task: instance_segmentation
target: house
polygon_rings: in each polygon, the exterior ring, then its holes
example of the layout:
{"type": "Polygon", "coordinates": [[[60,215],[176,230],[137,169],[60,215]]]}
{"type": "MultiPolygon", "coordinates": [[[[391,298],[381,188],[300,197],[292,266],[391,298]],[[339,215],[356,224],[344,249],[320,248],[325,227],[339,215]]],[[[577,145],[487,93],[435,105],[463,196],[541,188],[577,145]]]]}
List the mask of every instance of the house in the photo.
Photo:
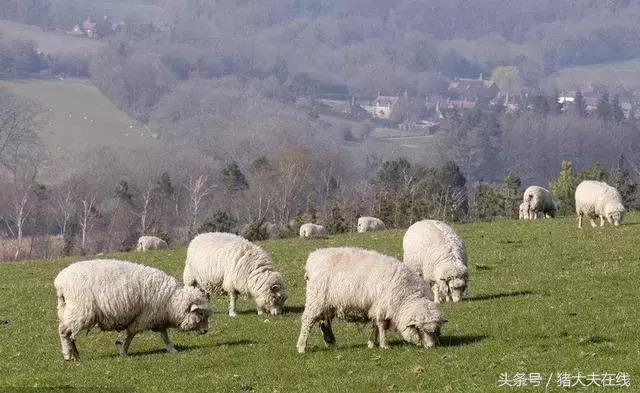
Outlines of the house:
{"type": "Polygon", "coordinates": [[[399,101],[399,97],[395,96],[385,96],[378,94],[378,97],[374,101],[372,107],[372,116],[383,119],[390,119],[394,110],[399,101]]]}
{"type": "Polygon", "coordinates": [[[91,17],[87,17],[82,23],[82,29],[86,36],[90,38],[94,38],[96,35],[96,29],[97,23],[92,20],[91,17]]]}
{"type": "Polygon", "coordinates": [[[500,90],[496,84],[490,80],[484,80],[481,73],[478,79],[467,78],[460,78],[456,77],[449,85],[448,92],[448,96],[452,97],[459,101],[484,101],[489,102],[498,96],[500,90]]]}

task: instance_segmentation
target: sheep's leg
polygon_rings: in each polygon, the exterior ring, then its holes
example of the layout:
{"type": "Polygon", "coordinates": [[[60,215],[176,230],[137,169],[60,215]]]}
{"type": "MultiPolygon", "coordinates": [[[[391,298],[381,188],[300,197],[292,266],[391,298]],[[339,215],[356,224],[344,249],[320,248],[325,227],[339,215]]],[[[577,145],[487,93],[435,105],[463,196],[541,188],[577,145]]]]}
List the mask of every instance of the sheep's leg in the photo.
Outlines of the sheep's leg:
{"type": "Polygon", "coordinates": [[[388,325],[384,322],[380,322],[377,324],[378,330],[379,344],[380,348],[387,349],[389,348],[388,341],[386,333],[388,325]]]}
{"type": "Polygon", "coordinates": [[[441,299],[439,291],[437,284],[433,283],[431,285],[431,289],[433,293],[433,299],[434,303],[441,303],[441,299]]]}
{"type": "Polygon", "coordinates": [[[331,327],[331,318],[325,318],[320,321],[319,325],[322,331],[323,335],[323,339],[326,346],[331,348],[335,347],[336,342],[334,334],[331,327]]]}
{"type": "Polygon", "coordinates": [[[75,341],[75,336],[71,330],[71,329],[60,323],[59,326],[59,332],[61,343],[62,352],[64,360],[79,360],[79,355],[75,341]]]}
{"type": "Polygon", "coordinates": [[[308,338],[310,331],[313,326],[315,321],[315,317],[311,317],[311,314],[306,312],[306,309],[302,316],[301,321],[301,328],[300,333],[297,344],[297,348],[299,353],[304,353],[305,351],[308,338]]]}
{"type": "Polygon", "coordinates": [[[594,219],[590,217],[590,222],[591,226],[595,228],[596,226],[597,228],[597,225],[594,219]]]}
{"type": "Polygon", "coordinates": [[[604,217],[602,216],[600,216],[600,227],[603,227],[604,225],[604,217]]]}
{"type": "Polygon", "coordinates": [[[120,355],[123,356],[127,356],[129,347],[135,335],[135,333],[133,333],[127,332],[127,336],[122,344],[120,351],[120,355]]]}
{"type": "Polygon", "coordinates": [[[582,214],[578,214],[578,228],[581,229],[582,227],[582,214]]]}
{"type": "Polygon", "coordinates": [[[370,337],[367,344],[368,348],[374,348],[375,346],[378,342],[378,327],[375,322],[373,323],[372,324],[372,328],[371,332],[370,337]]]}
{"type": "Polygon", "coordinates": [[[229,292],[229,307],[228,314],[231,318],[237,316],[235,308],[236,307],[236,303],[237,293],[233,290],[229,292]]]}
{"type": "Polygon", "coordinates": [[[166,348],[167,352],[172,353],[178,353],[178,351],[174,346],[169,337],[166,329],[163,329],[159,332],[166,348]]]}

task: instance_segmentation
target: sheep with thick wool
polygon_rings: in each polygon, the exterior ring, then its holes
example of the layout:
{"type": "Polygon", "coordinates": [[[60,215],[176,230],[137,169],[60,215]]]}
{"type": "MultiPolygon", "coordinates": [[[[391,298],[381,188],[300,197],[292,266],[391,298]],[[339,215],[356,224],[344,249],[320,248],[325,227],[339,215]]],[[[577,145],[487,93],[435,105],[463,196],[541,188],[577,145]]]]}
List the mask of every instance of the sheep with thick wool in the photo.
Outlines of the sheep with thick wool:
{"type": "Polygon", "coordinates": [[[204,233],[195,237],[189,244],[183,278],[185,285],[199,287],[210,294],[218,292],[220,289],[229,294],[229,316],[236,317],[235,303],[238,294],[249,296],[255,300],[258,315],[267,312],[277,316],[283,309],[283,305],[287,298],[283,277],[273,266],[270,256],[260,247],[237,235],[226,233],[204,233]]]}
{"type": "Polygon", "coordinates": [[[80,331],[88,331],[96,325],[103,331],[126,331],[127,336],[120,347],[120,354],[126,356],[132,340],[136,334],[148,330],[159,332],[167,350],[171,352],[177,352],[166,333],[168,328],[206,333],[208,326],[208,320],[212,313],[207,297],[203,292],[195,288],[180,286],[174,278],[157,269],[124,261],[112,260],[92,260],[73,263],[58,274],[54,282],[57,295],[57,306],[62,353],[65,360],[77,360],[80,356],[75,342],[80,331]]]}
{"type": "Polygon", "coordinates": [[[526,203],[524,202],[522,202],[519,206],[519,219],[521,220],[528,219],[528,207],[526,203]]]}
{"type": "Polygon", "coordinates": [[[422,220],[410,226],[404,236],[403,241],[404,262],[419,274],[433,293],[434,303],[445,301],[459,302],[466,291],[468,284],[467,253],[464,241],[455,231],[452,227],[443,222],[435,220],[422,220]]]}
{"type": "Polygon", "coordinates": [[[357,232],[362,233],[373,231],[385,230],[386,227],[383,221],[375,217],[370,217],[364,216],[359,218],[358,217],[357,226],[357,232]]]}
{"type": "Polygon", "coordinates": [[[330,324],[334,317],[352,322],[364,322],[371,321],[373,325],[368,345],[372,349],[378,340],[380,348],[388,348],[387,330],[391,329],[399,332],[406,341],[426,348],[433,347],[437,342],[445,319],[428,298],[427,289],[418,275],[411,269],[394,258],[363,249],[346,247],[319,249],[309,255],[306,265],[306,295],[305,308],[301,320],[302,325],[297,345],[299,353],[305,352],[309,333],[314,324],[318,323],[323,334],[324,341],[327,346],[335,346],[335,338],[330,324]]]}
{"type": "Polygon", "coordinates": [[[310,223],[306,223],[301,225],[299,230],[299,234],[300,238],[327,238],[328,236],[326,229],[321,225],[310,223]]]}
{"type": "Polygon", "coordinates": [[[617,226],[622,222],[625,211],[621,196],[617,189],[603,182],[587,180],[580,183],[576,189],[575,196],[576,213],[578,214],[578,228],[582,228],[582,220],[585,215],[589,217],[592,227],[597,226],[594,220],[596,217],[600,217],[600,226],[603,227],[605,219],[612,225],[617,226]]]}
{"type": "Polygon", "coordinates": [[[153,236],[141,236],[138,241],[137,246],[137,251],[144,251],[164,249],[168,248],[166,241],[157,237],[153,236]]]}
{"type": "Polygon", "coordinates": [[[530,186],[525,191],[523,195],[523,203],[525,204],[526,218],[531,219],[537,219],[539,215],[546,218],[555,217],[557,207],[557,203],[554,199],[550,191],[542,187],[536,186],[530,186]]]}

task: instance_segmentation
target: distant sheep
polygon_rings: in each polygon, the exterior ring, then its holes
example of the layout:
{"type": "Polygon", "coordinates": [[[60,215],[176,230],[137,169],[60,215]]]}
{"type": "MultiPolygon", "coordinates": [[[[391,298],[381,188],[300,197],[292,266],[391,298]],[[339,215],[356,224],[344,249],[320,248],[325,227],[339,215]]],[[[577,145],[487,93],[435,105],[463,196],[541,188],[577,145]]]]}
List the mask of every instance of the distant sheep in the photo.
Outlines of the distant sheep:
{"type": "Polygon", "coordinates": [[[408,267],[395,259],[375,252],[357,248],[327,248],[314,251],[309,255],[306,265],[306,297],[305,308],[301,320],[302,324],[297,346],[299,353],[305,352],[309,333],[314,324],[319,323],[326,346],[335,346],[335,338],[330,324],[334,317],[352,322],[373,322],[371,335],[367,345],[372,349],[378,340],[380,348],[388,348],[387,329],[397,330],[407,342],[427,348],[432,347],[437,343],[445,319],[428,298],[426,287],[418,275],[408,267]]]}
{"type": "Polygon", "coordinates": [[[311,223],[307,223],[300,226],[299,233],[300,238],[327,238],[328,236],[326,229],[323,226],[311,223]]]}
{"type": "Polygon", "coordinates": [[[622,222],[625,211],[621,196],[617,189],[603,182],[586,180],[580,183],[576,189],[575,194],[576,213],[578,214],[578,227],[582,229],[582,219],[584,215],[589,217],[592,227],[596,227],[595,218],[600,216],[600,226],[603,227],[605,218],[612,225],[617,226],[622,222]]]}
{"type": "Polygon", "coordinates": [[[467,253],[464,241],[455,231],[452,227],[443,222],[434,220],[424,220],[415,223],[409,227],[403,239],[404,262],[416,271],[424,280],[428,287],[432,289],[435,304],[445,301],[459,302],[466,291],[468,284],[467,253]]]}
{"type": "Polygon", "coordinates": [[[132,340],[136,334],[148,330],[159,332],[167,350],[171,352],[177,352],[166,333],[168,328],[206,333],[208,326],[208,320],[212,313],[207,297],[202,291],[189,287],[181,287],[174,278],[157,269],[124,261],[110,260],[91,260],[71,264],[57,275],[54,282],[57,293],[59,328],[63,356],[65,360],[77,360],[79,355],[76,345],[77,336],[82,331],[88,331],[96,324],[102,331],[127,331],[127,336],[120,348],[120,354],[126,356],[132,340]]]}
{"type": "Polygon", "coordinates": [[[139,238],[137,245],[137,251],[147,251],[151,250],[164,249],[168,248],[168,244],[163,240],[157,237],[153,236],[143,236],[139,238]]]}
{"type": "Polygon", "coordinates": [[[539,214],[540,215],[547,218],[555,217],[557,207],[557,203],[554,199],[550,191],[542,187],[536,186],[530,186],[525,191],[523,195],[523,201],[528,219],[537,219],[539,214]]]}
{"type": "Polygon", "coordinates": [[[189,244],[183,277],[185,285],[196,286],[204,289],[207,293],[214,294],[221,289],[230,295],[229,316],[236,317],[235,302],[238,294],[247,295],[254,299],[259,316],[265,311],[275,315],[280,314],[287,296],[282,275],[276,271],[268,254],[260,247],[239,236],[227,233],[204,233],[195,237],[189,244]]]}
{"type": "Polygon", "coordinates": [[[357,224],[357,232],[361,233],[373,231],[385,230],[386,227],[383,221],[377,218],[364,216],[359,218],[357,224]]]}

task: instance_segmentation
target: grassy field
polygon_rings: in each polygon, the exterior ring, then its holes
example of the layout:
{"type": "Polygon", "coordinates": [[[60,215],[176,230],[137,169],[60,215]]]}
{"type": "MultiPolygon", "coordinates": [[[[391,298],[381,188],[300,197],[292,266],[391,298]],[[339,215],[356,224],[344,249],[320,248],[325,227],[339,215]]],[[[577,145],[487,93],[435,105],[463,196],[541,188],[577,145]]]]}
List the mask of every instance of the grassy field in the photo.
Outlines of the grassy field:
{"type": "MultiPolygon", "coordinates": [[[[110,387],[139,392],[167,391],[346,392],[433,392],[562,391],[556,385],[556,373],[630,373],[632,388],[623,391],[637,391],[640,368],[640,311],[638,306],[640,265],[637,242],[640,231],[640,215],[630,215],[621,227],[577,230],[575,219],[542,220],[535,222],[504,221],[456,226],[466,240],[470,257],[470,297],[462,303],[440,307],[450,321],[445,327],[440,347],[428,351],[405,344],[396,333],[391,334],[391,350],[367,349],[368,328],[339,322],[333,324],[338,344],[334,351],[323,347],[319,329],[313,330],[307,354],[299,355],[295,349],[304,297],[303,266],[308,252],[320,247],[356,244],[401,258],[402,230],[337,236],[327,240],[302,241],[294,238],[263,243],[287,279],[290,296],[286,315],[275,317],[256,316],[252,302],[244,300],[239,303],[240,315],[234,320],[225,315],[226,299],[215,299],[216,313],[208,335],[170,332],[182,352],[176,355],[165,353],[159,336],[150,332],[134,339],[129,358],[117,357],[115,345],[117,334],[95,331],[78,339],[81,361],[74,363],[63,362],[59,350],[53,277],[72,260],[0,264],[0,318],[9,322],[0,326],[0,392],[4,388],[35,387],[84,392],[83,388],[110,387]],[[553,373],[550,388],[498,388],[499,373],[541,373],[545,381],[553,373]]],[[[156,266],[180,278],[185,256],[185,248],[161,252],[121,254],[117,257],[156,266]]]]}
{"type": "Polygon", "coordinates": [[[566,68],[549,76],[547,79],[549,83],[561,88],[570,89],[577,87],[585,88],[590,83],[611,86],[622,86],[629,89],[635,90],[640,88],[640,58],[637,58],[629,60],[615,63],[606,63],[566,68]]]}
{"type": "MultiPolygon", "coordinates": [[[[75,54],[88,56],[97,54],[104,46],[102,42],[81,37],[77,37],[59,32],[50,32],[44,31],[38,27],[26,25],[4,20],[0,20],[0,35],[11,38],[27,39],[35,42],[37,50],[47,54],[75,54]]],[[[68,26],[70,30],[74,26],[68,26]]]]}

